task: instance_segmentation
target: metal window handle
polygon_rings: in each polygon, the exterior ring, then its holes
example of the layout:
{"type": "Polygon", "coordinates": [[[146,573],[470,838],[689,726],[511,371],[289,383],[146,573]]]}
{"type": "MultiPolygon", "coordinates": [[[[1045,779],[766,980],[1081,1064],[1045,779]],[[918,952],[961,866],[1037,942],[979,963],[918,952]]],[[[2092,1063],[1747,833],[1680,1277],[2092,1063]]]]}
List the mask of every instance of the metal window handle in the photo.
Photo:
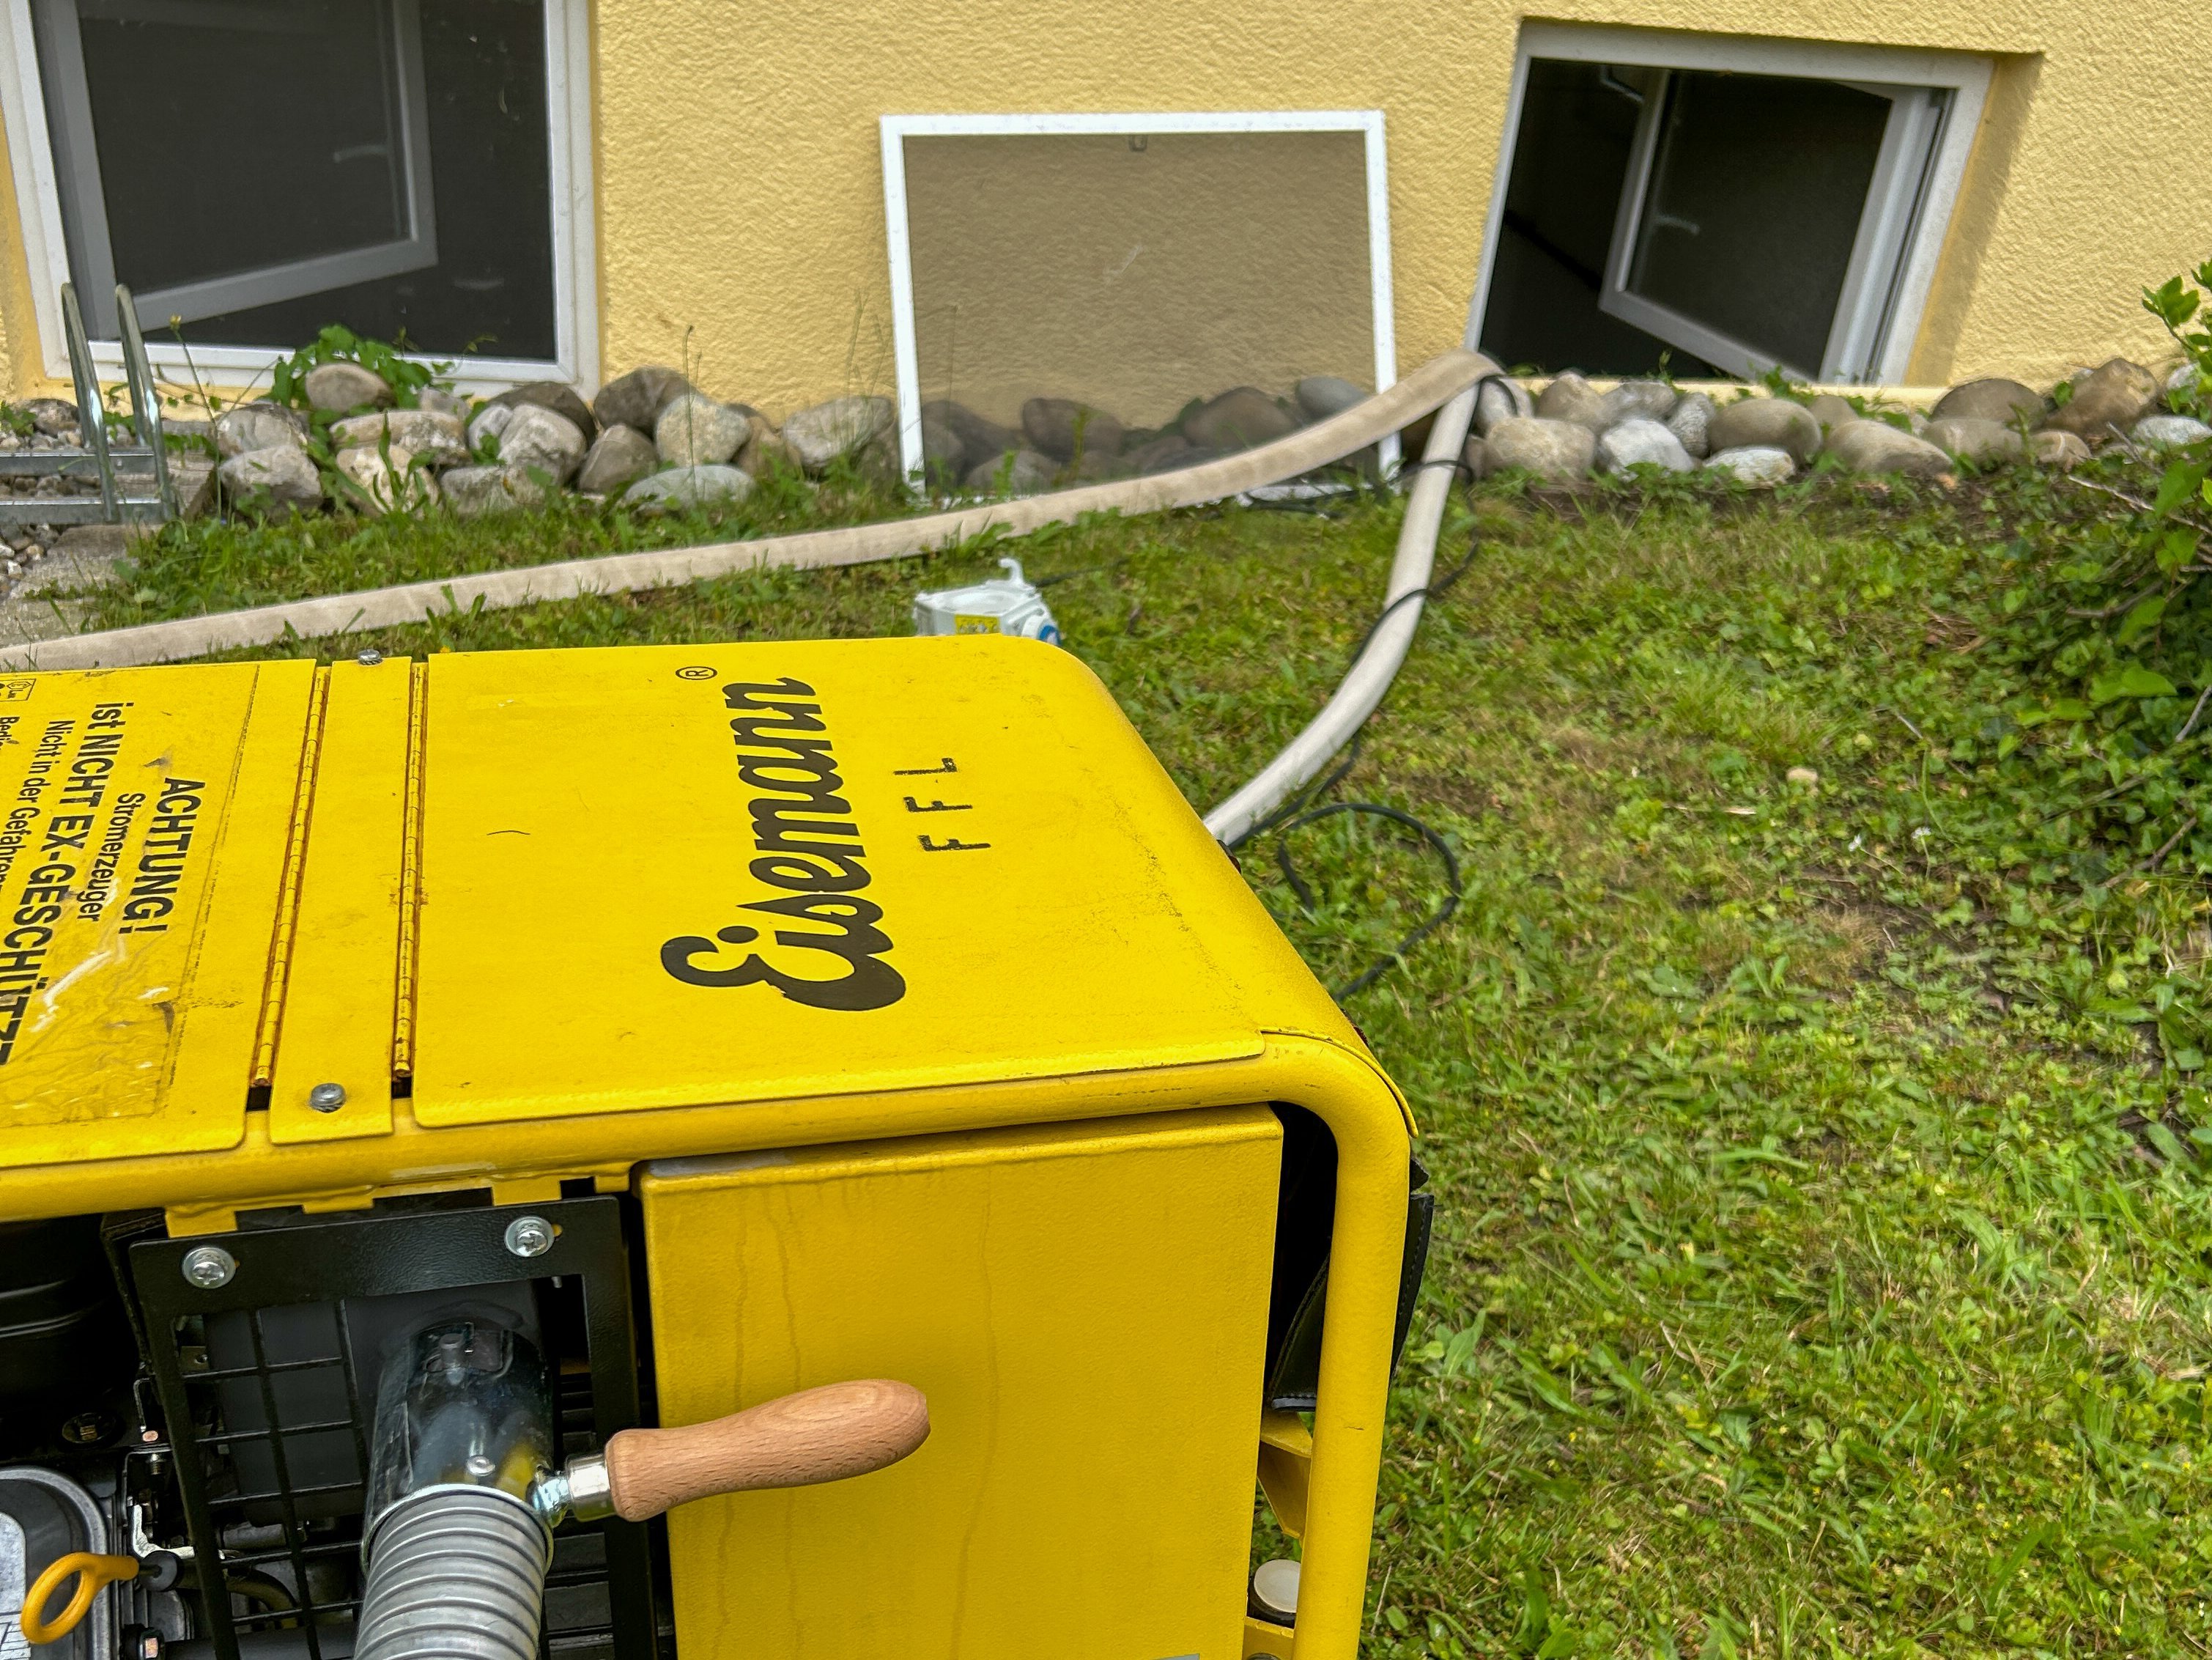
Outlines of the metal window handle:
{"type": "MultiPolygon", "coordinates": [[[[861,1380],[827,1385],[776,1398],[719,1420],[678,1428],[626,1430],[613,1436],[599,1458],[574,1460],[546,1486],[560,1485],[556,1499],[581,1517],[611,1513],[636,1523],[694,1499],[742,1491],[826,1483],[866,1474],[900,1462],[924,1444],[930,1428],[926,1399],[913,1385],[890,1380],[861,1380]]],[[[550,1491],[538,1499],[541,1508],[556,1495],[550,1491]]]]}

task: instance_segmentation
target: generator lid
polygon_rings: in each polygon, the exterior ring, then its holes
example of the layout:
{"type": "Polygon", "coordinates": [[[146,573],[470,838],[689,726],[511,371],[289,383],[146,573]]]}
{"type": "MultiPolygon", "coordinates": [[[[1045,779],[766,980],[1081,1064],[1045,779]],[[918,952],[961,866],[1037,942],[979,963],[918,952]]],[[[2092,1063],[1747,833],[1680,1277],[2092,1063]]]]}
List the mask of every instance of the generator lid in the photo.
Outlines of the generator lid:
{"type": "Polygon", "coordinates": [[[1067,653],[1026,641],[963,637],[436,655],[427,662],[248,665],[26,676],[0,686],[0,781],[18,809],[0,839],[0,1029],[7,1165],[233,1146],[255,1109],[279,1143],[388,1132],[395,1078],[429,1128],[670,1106],[911,1091],[1232,1059],[1257,1053],[1270,1028],[1354,1037],[1092,674],[1067,653]]]}

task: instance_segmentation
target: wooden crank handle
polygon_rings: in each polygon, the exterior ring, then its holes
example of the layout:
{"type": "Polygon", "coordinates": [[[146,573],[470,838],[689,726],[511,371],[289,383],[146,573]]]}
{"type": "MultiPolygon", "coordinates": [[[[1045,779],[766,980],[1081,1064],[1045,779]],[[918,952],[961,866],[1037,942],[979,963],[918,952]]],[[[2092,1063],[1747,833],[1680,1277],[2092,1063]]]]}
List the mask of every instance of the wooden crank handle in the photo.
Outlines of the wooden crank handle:
{"type": "Polygon", "coordinates": [[[639,1523],[693,1499],[740,1491],[810,1485],[842,1480],[887,1467],[908,1456],[923,1444],[930,1430],[926,1399],[914,1386],[889,1379],[833,1383],[785,1395],[709,1422],[675,1428],[625,1430],[610,1438],[604,1455],[612,1507],[624,1519],[639,1523]]]}

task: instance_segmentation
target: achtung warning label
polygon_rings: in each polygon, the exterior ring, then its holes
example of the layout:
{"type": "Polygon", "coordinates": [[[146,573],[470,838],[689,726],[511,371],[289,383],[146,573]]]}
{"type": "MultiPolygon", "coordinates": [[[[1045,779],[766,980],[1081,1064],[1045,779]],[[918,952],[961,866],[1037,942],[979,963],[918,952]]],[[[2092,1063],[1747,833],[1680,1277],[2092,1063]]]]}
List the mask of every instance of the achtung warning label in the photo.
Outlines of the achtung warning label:
{"type": "Polygon", "coordinates": [[[0,701],[0,1110],[15,1125],[149,1113],[155,1109],[173,1043],[214,839],[250,699],[250,683],[212,675],[184,708],[99,691],[129,681],[55,677],[10,683],[14,694],[0,701]]]}

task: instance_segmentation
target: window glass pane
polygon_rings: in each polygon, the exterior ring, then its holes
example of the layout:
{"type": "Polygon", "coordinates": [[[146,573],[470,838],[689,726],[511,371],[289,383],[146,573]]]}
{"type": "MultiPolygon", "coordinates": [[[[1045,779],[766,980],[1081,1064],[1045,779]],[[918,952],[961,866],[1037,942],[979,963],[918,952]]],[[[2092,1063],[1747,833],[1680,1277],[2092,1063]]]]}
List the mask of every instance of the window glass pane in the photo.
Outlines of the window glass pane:
{"type": "MultiPolygon", "coordinates": [[[[422,0],[419,13],[423,75],[427,94],[438,259],[434,266],[185,324],[181,333],[190,342],[292,350],[311,339],[322,325],[337,321],[365,337],[399,340],[427,354],[546,360],[556,353],[545,0],[422,0]]],[[[201,211],[229,222],[258,211],[258,204],[204,187],[194,192],[201,211]]],[[[163,331],[164,319],[144,318],[149,335],[163,331]]]]}
{"type": "Polygon", "coordinates": [[[405,146],[392,10],[387,0],[80,0],[81,40],[117,277],[140,292],[398,240],[408,234],[405,146]]]}
{"type": "Polygon", "coordinates": [[[1820,370],[1892,105],[1883,97],[1829,81],[1680,71],[1673,79],[1626,288],[1806,374],[1820,370]]]}
{"type": "Polygon", "coordinates": [[[1115,417],[1132,467],[1177,458],[1170,431],[1190,404],[1243,386],[1261,391],[1244,414],[1197,427],[1201,448],[1274,436],[1300,416],[1275,414],[1301,377],[1332,375],[1371,389],[1375,352],[1364,135],[1357,131],[931,136],[907,138],[904,154],[920,389],[924,402],[945,398],[1017,433],[1030,398],[1070,398],[1115,417]]]}
{"type": "Polygon", "coordinates": [[[1711,375],[1718,372],[1700,358],[1601,309],[1601,298],[1620,196],[1627,179],[1644,100],[1658,94],[1662,73],[1646,68],[1538,58],[1530,62],[1480,338],[1483,350],[1499,362],[1554,372],[1571,368],[1598,374],[1643,375],[1665,365],[1678,376],[1711,375]]]}

